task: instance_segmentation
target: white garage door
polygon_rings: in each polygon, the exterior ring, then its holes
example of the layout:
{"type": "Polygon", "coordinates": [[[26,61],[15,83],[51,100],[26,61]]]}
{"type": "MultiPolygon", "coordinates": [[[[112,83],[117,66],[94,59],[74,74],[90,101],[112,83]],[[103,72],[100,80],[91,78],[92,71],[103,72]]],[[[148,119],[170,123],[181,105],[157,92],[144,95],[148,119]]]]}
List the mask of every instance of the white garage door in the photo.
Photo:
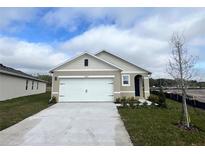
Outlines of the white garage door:
{"type": "Polygon", "coordinates": [[[75,101],[79,102],[83,101],[87,102],[92,101],[109,101],[109,102],[114,100],[113,95],[113,79],[109,78],[91,78],[67,79],[62,79],[64,78],[60,79],[59,99],[60,102],[75,102],[75,101]]]}

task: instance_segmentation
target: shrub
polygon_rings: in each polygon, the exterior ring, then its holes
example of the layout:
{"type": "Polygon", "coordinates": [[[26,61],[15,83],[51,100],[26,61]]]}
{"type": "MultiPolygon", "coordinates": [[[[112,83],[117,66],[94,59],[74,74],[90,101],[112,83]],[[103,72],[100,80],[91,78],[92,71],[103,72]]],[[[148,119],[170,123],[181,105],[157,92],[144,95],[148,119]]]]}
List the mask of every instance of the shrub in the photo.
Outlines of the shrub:
{"type": "Polygon", "coordinates": [[[49,100],[49,104],[53,104],[57,103],[57,98],[55,96],[51,96],[53,97],[49,100]]]}
{"type": "Polygon", "coordinates": [[[131,98],[130,96],[130,101],[135,101],[135,97],[133,95],[131,98]]]}
{"type": "Polygon", "coordinates": [[[134,108],[134,103],[136,102],[135,97],[131,96],[133,97],[131,97],[127,100],[130,100],[128,102],[130,107],[133,108],[134,108]]]}
{"type": "Polygon", "coordinates": [[[145,101],[143,104],[143,107],[147,107],[148,105],[149,104],[145,101]]]}
{"type": "Polygon", "coordinates": [[[126,96],[123,96],[121,100],[122,106],[125,107],[127,106],[127,100],[126,96]]]}
{"type": "Polygon", "coordinates": [[[167,108],[166,99],[166,97],[163,91],[162,87],[161,86],[160,91],[158,96],[159,98],[159,103],[158,101],[159,107],[166,108],[167,108]]]}
{"type": "Polygon", "coordinates": [[[154,95],[150,95],[148,99],[150,101],[153,103],[157,103],[158,105],[159,101],[159,97],[154,95]]]}
{"type": "Polygon", "coordinates": [[[116,99],[116,103],[120,103],[121,102],[121,98],[119,97],[117,98],[116,99]]]}

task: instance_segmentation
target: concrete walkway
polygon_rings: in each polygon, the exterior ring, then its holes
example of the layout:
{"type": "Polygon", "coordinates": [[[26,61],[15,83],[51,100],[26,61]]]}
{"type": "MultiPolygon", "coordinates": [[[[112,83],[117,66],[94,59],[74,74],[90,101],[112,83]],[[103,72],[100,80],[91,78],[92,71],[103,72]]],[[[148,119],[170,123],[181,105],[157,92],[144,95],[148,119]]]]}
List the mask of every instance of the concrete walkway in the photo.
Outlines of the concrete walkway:
{"type": "Polygon", "coordinates": [[[89,145],[132,145],[128,134],[121,120],[117,110],[115,104],[111,103],[99,103],[58,103],[40,112],[39,113],[28,118],[15,125],[8,128],[0,132],[0,145],[82,145],[80,146],[89,145]]]}

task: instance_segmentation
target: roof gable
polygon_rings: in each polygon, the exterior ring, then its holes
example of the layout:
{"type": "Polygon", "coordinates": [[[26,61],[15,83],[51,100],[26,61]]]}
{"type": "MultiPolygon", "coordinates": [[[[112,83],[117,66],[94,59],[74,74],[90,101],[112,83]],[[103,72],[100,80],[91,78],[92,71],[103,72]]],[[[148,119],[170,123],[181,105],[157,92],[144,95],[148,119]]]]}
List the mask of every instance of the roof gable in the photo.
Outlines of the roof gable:
{"type": "Polygon", "coordinates": [[[152,73],[148,71],[130,62],[129,62],[126,60],[118,56],[112,54],[106,51],[102,51],[98,53],[97,52],[96,56],[109,62],[119,67],[124,71],[136,71],[140,73],[146,73],[150,74],[152,73]]]}
{"type": "Polygon", "coordinates": [[[80,70],[84,69],[87,70],[92,69],[92,70],[109,69],[114,69],[121,70],[120,68],[102,59],[91,54],[86,52],[71,59],[70,59],[62,64],[58,66],[50,71],[51,73],[55,71],[63,70],[67,71],[68,70],[80,70]],[[84,64],[84,60],[87,59],[88,59],[88,66],[85,67],[84,64]]]}

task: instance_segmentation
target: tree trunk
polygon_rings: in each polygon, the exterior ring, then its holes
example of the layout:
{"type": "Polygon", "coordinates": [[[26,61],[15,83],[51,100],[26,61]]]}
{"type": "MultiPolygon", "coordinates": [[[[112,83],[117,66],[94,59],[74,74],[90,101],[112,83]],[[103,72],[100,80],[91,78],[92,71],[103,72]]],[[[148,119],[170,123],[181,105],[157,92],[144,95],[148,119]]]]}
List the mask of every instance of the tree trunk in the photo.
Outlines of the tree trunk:
{"type": "Polygon", "coordinates": [[[182,110],[181,123],[187,127],[189,128],[190,126],[188,111],[186,101],[186,92],[184,80],[183,75],[182,61],[181,48],[180,44],[179,43],[177,47],[178,51],[179,62],[180,72],[180,79],[181,83],[179,84],[181,84],[182,98],[182,110]]]}
{"type": "Polygon", "coordinates": [[[182,111],[183,109],[182,113],[182,117],[181,121],[185,126],[189,128],[190,126],[189,114],[188,113],[186,99],[186,93],[185,89],[182,88],[182,111]]]}

